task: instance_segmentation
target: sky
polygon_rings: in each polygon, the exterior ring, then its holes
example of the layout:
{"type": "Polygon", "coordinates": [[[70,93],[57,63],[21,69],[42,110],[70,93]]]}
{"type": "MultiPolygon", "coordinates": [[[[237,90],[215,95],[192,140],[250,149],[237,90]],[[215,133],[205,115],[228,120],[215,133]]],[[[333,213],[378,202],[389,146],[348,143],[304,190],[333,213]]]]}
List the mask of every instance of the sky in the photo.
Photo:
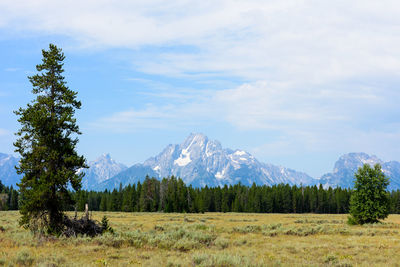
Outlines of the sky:
{"type": "Polygon", "coordinates": [[[53,43],[63,50],[66,57],[64,66],[66,80],[70,89],[77,91],[83,108],[75,113],[82,133],[79,137],[78,151],[90,161],[105,153],[110,153],[115,160],[130,166],[157,154],[168,144],[181,143],[191,132],[200,132],[221,142],[223,147],[243,149],[254,155],[258,160],[295,169],[317,177],[332,170],[334,163],[341,155],[351,152],[364,152],[376,155],[385,161],[400,160],[400,5],[398,1],[323,1],[319,0],[257,1],[196,1],[68,0],[64,1],[44,0],[1,0],[0,5],[0,152],[14,154],[14,134],[20,127],[13,111],[33,100],[32,88],[26,76],[36,74],[35,65],[41,62],[41,51],[53,43]]]}

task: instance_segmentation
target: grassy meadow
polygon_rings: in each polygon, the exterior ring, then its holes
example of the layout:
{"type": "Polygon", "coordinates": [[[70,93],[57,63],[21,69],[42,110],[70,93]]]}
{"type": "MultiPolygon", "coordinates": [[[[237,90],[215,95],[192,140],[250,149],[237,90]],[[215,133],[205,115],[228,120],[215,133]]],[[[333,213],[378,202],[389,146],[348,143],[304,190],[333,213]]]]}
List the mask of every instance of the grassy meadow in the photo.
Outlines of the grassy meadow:
{"type": "Polygon", "coordinates": [[[358,226],[346,225],[347,215],[307,214],[267,214],[221,213],[189,214],[93,212],[93,218],[99,221],[105,214],[116,233],[92,238],[85,237],[69,238],[55,238],[37,239],[28,231],[18,227],[19,213],[14,211],[0,211],[0,266],[174,266],[329,266],[400,266],[400,215],[391,215],[381,224],[358,226]]]}

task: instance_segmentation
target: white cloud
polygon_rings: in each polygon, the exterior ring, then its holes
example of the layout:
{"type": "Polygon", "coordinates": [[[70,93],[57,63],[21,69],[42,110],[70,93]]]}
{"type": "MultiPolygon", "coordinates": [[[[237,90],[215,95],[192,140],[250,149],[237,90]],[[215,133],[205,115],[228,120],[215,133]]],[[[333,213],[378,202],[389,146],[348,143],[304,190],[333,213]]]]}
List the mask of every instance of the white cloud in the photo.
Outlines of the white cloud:
{"type": "MultiPolygon", "coordinates": [[[[201,97],[194,97],[183,103],[169,100],[168,105],[149,106],[142,110],[130,110],[119,112],[101,119],[91,125],[94,127],[119,132],[132,132],[149,129],[189,129],[198,125],[214,125],[227,122],[241,131],[256,131],[265,133],[266,140],[257,147],[253,147],[251,151],[259,158],[270,157],[274,155],[292,155],[304,153],[341,153],[353,151],[362,151],[378,154],[392,160],[400,151],[394,144],[400,142],[399,126],[396,118],[390,118],[384,117],[393,109],[397,110],[397,104],[400,99],[399,94],[391,91],[382,94],[382,88],[370,86],[356,85],[349,87],[333,84],[323,89],[305,84],[297,88],[297,84],[287,83],[268,83],[263,81],[249,83],[230,89],[215,92],[211,91],[201,97]]],[[[172,99],[167,94],[165,98],[172,99]]]]}
{"type": "MultiPolygon", "coordinates": [[[[91,127],[117,131],[130,132],[145,128],[154,129],[189,126],[205,122],[227,122],[241,130],[279,131],[281,138],[276,141],[267,142],[265,147],[274,151],[291,147],[294,151],[311,150],[359,150],[370,145],[372,149],[392,151],[387,154],[395,155],[398,141],[396,128],[386,129],[395,119],[389,117],[394,113],[398,114],[399,91],[395,82],[388,86],[385,82],[398,79],[400,72],[400,12],[398,1],[385,0],[381,1],[364,0],[348,1],[306,1],[300,0],[278,1],[148,1],[112,0],[62,1],[38,0],[34,1],[2,0],[0,4],[0,28],[21,34],[55,34],[65,36],[77,41],[67,49],[96,49],[123,48],[141,56],[133,59],[132,55],[125,57],[137,71],[168,76],[195,77],[204,83],[222,77],[234,77],[246,83],[219,91],[207,91],[200,94],[184,93],[169,86],[156,97],[168,99],[168,105],[149,105],[145,108],[121,111],[97,120],[91,127]],[[362,124],[375,125],[378,130],[373,131],[362,124]]],[[[152,83],[141,78],[135,82],[152,83]]]]}
{"type": "Polygon", "coordinates": [[[178,129],[182,127],[190,127],[201,123],[206,119],[203,112],[200,112],[203,105],[196,103],[192,103],[192,105],[173,105],[173,104],[161,106],[157,106],[149,105],[145,108],[141,110],[130,109],[125,111],[117,112],[109,116],[102,117],[90,124],[91,129],[96,129],[105,130],[113,132],[129,133],[151,129],[178,129]]]}
{"type": "Polygon", "coordinates": [[[314,87],[310,84],[303,84],[277,83],[257,82],[255,83],[245,84],[234,89],[220,91],[216,93],[215,100],[222,109],[223,114],[225,114],[227,120],[239,128],[248,129],[280,129],[307,128],[322,127],[325,125],[334,124],[356,120],[363,111],[361,106],[370,105],[376,105],[382,97],[379,94],[379,90],[374,88],[352,87],[354,88],[342,87],[335,87],[335,85],[326,88],[314,87]]]}
{"type": "Polygon", "coordinates": [[[75,39],[80,47],[93,47],[108,48],[116,47],[129,48],[137,51],[141,48],[150,46],[160,48],[150,52],[157,55],[134,62],[142,71],[167,75],[181,75],[192,72],[209,73],[222,73],[242,77],[253,81],[257,80],[325,83],[333,80],[344,79],[366,75],[398,75],[400,71],[400,37],[395,33],[399,31],[400,19],[400,6],[397,1],[350,1],[221,1],[178,1],[168,2],[155,0],[145,1],[112,1],[108,0],[68,1],[53,1],[47,0],[27,1],[3,0],[0,4],[1,27],[14,31],[64,35],[75,39]],[[189,51],[169,52],[161,48],[187,46],[189,51]]]}
{"type": "Polygon", "coordinates": [[[140,125],[144,127],[169,127],[173,125],[189,125],[196,121],[222,121],[227,122],[241,130],[279,130],[288,133],[303,131],[318,131],[322,129],[331,130],[330,128],[354,123],[364,119],[369,119],[370,112],[383,111],[395,107],[397,102],[400,97],[381,93],[381,88],[354,86],[350,88],[332,85],[323,89],[305,84],[299,87],[290,83],[269,83],[262,81],[253,83],[247,83],[232,89],[204,92],[197,94],[182,92],[170,93],[166,91],[154,94],[158,97],[168,99],[168,105],[150,105],[142,110],[130,110],[116,113],[111,116],[102,119],[100,125],[105,125],[109,122],[119,126],[109,128],[122,129],[131,125],[140,125]]]}
{"type": "Polygon", "coordinates": [[[117,132],[133,132],[139,129],[144,129],[142,128],[151,129],[161,128],[165,127],[166,118],[167,119],[171,117],[168,114],[168,107],[162,107],[162,110],[155,107],[149,107],[143,110],[136,110],[132,109],[125,111],[117,112],[111,116],[107,116],[91,124],[91,127],[95,128],[104,129],[117,132]]]}

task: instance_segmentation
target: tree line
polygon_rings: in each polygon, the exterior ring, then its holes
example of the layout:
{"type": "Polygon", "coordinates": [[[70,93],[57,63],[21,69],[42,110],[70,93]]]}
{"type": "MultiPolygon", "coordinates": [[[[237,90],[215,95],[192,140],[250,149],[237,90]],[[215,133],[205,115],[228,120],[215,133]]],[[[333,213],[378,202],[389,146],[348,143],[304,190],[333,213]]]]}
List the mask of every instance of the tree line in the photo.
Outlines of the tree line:
{"type": "Polygon", "coordinates": [[[19,192],[15,189],[14,190],[13,186],[9,187],[2,184],[1,179],[0,182],[0,211],[3,210],[18,210],[19,206],[18,205],[19,192]]]}
{"type": "MultiPolygon", "coordinates": [[[[281,184],[271,186],[259,185],[246,186],[241,184],[212,187],[193,188],[191,185],[187,186],[182,179],[174,176],[160,180],[148,177],[142,182],[124,187],[120,185],[119,189],[105,190],[103,192],[82,190],[70,192],[72,197],[76,204],[64,207],[68,210],[74,210],[83,211],[87,202],[90,210],[97,211],[149,212],[182,212],[191,213],[214,212],[239,212],[272,213],[348,213],[352,190],[339,188],[325,188],[321,186],[304,186],[281,184]]],[[[4,186],[0,180],[0,210],[18,210],[18,204],[19,192],[11,187],[4,186]]],[[[400,214],[400,190],[390,192],[391,208],[391,213],[400,214]]]]}
{"type": "Polygon", "coordinates": [[[86,202],[91,210],[108,211],[143,212],[185,212],[189,213],[210,212],[244,212],[267,213],[348,213],[350,190],[338,188],[325,189],[321,186],[306,187],[285,185],[261,186],[255,184],[247,186],[241,184],[212,187],[194,188],[185,184],[182,179],[173,176],[160,180],[148,177],[141,183],[130,185],[109,191],[99,192],[82,190],[73,194],[76,201],[78,210],[83,210],[86,202]]]}

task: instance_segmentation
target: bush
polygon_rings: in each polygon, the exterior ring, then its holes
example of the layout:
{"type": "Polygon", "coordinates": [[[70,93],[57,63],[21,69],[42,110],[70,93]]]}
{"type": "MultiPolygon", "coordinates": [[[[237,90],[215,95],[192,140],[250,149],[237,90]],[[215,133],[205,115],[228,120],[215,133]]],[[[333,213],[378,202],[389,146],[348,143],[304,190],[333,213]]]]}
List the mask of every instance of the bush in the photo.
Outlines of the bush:
{"type": "Polygon", "coordinates": [[[348,223],[350,225],[357,225],[358,223],[356,219],[352,216],[348,216],[347,224],[348,223]]]}
{"type": "Polygon", "coordinates": [[[239,239],[235,241],[234,240],[234,245],[238,246],[242,246],[247,244],[248,242],[246,238],[243,238],[239,239]]]}
{"type": "Polygon", "coordinates": [[[234,227],[233,230],[234,232],[245,233],[251,233],[260,232],[261,230],[261,226],[257,225],[245,225],[247,226],[239,227],[234,227]]]}
{"type": "Polygon", "coordinates": [[[185,238],[183,239],[179,239],[173,246],[174,249],[181,251],[188,251],[192,249],[199,248],[201,244],[200,243],[195,241],[196,240],[192,240],[185,238]]]}
{"type": "Polygon", "coordinates": [[[215,240],[215,246],[219,248],[220,249],[224,249],[228,247],[229,245],[229,240],[225,238],[221,237],[220,237],[215,240]]]}
{"type": "Polygon", "coordinates": [[[197,254],[193,256],[192,260],[193,260],[193,266],[215,267],[220,266],[218,267],[242,266],[240,267],[255,266],[264,266],[263,264],[259,264],[255,263],[253,259],[251,261],[249,258],[237,255],[233,255],[227,254],[223,253],[225,254],[215,254],[211,255],[207,254],[197,254]]]}
{"type": "Polygon", "coordinates": [[[146,245],[152,247],[170,250],[188,251],[189,250],[212,245],[217,236],[216,235],[212,226],[210,226],[199,224],[182,225],[174,224],[165,224],[167,225],[158,226],[154,229],[147,232],[141,232],[140,230],[115,234],[108,233],[95,239],[98,244],[115,247],[119,247],[125,245],[140,248],[146,245]]]}
{"type": "Polygon", "coordinates": [[[34,259],[30,254],[30,252],[26,250],[23,250],[19,252],[18,253],[16,256],[15,262],[17,265],[24,266],[29,266],[33,265],[34,259]]]}
{"type": "Polygon", "coordinates": [[[389,179],[384,174],[379,164],[376,164],[372,169],[368,164],[364,164],[363,167],[359,168],[355,176],[354,192],[351,196],[350,203],[350,217],[348,221],[351,224],[358,224],[373,223],[377,222],[381,219],[385,219],[389,215],[390,207],[390,201],[389,194],[386,190],[389,183],[389,179]]]}
{"type": "Polygon", "coordinates": [[[101,224],[103,232],[103,233],[106,232],[114,233],[114,232],[113,228],[109,225],[109,221],[107,217],[104,215],[102,219],[101,224]]]}

